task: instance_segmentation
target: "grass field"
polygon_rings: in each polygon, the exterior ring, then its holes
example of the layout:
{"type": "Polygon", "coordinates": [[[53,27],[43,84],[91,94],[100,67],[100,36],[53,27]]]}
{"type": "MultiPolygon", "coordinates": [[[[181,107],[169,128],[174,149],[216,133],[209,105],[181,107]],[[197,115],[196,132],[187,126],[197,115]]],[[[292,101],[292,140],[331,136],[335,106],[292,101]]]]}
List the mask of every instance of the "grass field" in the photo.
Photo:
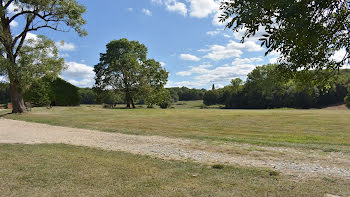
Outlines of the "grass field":
{"type": "Polygon", "coordinates": [[[215,169],[211,166],[196,164],[188,162],[168,161],[119,152],[111,152],[88,148],[64,145],[0,145],[0,196],[123,196],[254,196],[323,196],[327,193],[346,196],[350,195],[350,182],[336,179],[318,178],[303,180],[294,180],[293,177],[288,177],[269,170],[226,166],[222,169],[215,169]]]}
{"type": "Polygon", "coordinates": [[[32,112],[20,115],[13,114],[5,116],[6,118],[71,127],[94,129],[109,132],[117,132],[129,134],[148,135],[157,135],[173,137],[193,138],[203,140],[210,140],[222,142],[237,142],[261,145],[295,147],[317,149],[321,149],[327,151],[335,151],[350,152],[350,111],[346,110],[244,110],[199,109],[146,109],[142,108],[129,110],[125,109],[104,109],[100,106],[84,106],[80,107],[56,107],[52,109],[40,108],[34,108],[32,112]]]}

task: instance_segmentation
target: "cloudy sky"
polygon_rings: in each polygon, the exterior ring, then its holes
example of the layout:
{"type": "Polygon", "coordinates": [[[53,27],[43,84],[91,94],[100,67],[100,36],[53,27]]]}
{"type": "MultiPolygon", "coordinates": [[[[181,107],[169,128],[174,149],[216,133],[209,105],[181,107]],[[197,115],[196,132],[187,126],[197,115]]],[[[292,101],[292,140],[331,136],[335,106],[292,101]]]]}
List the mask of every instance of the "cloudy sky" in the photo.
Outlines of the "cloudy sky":
{"type": "MultiPolygon", "coordinates": [[[[86,29],[89,35],[85,37],[80,37],[73,31],[67,33],[45,30],[32,33],[45,35],[55,41],[60,51],[60,56],[65,58],[68,69],[64,71],[61,76],[66,80],[80,87],[91,87],[94,83],[94,77],[93,66],[99,62],[99,54],[104,53],[106,44],[112,40],[124,38],[139,41],[147,46],[149,51],[148,58],[153,58],[162,63],[164,67],[170,73],[168,87],[183,86],[198,88],[210,88],[213,83],[219,87],[229,84],[230,80],[238,77],[244,80],[247,74],[257,66],[276,61],[277,57],[275,53],[264,58],[265,49],[261,48],[257,38],[252,38],[241,44],[242,31],[237,33],[225,28],[223,24],[218,22],[219,6],[217,0],[105,0],[101,1],[91,0],[77,0],[82,4],[86,6],[87,10],[85,17],[87,21],[86,29]]],[[[21,29],[21,21],[17,21],[12,24],[14,29],[21,29]]]]}

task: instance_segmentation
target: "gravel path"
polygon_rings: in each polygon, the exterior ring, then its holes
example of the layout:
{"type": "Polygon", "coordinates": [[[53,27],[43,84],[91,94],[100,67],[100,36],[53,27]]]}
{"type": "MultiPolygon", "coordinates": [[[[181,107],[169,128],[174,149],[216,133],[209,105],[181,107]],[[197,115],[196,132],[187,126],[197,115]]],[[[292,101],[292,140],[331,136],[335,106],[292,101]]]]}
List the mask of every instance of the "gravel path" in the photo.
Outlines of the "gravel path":
{"type": "Polygon", "coordinates": [[[298,150],[291,148],[286,148],[264,147],[245,144],[237,144],[231,143],[214,145],[202,141],[176,138],[172,138],[157,136],[150,136],[130,135],[115,133],[111,133],[82,129],[54,126],[4,119],[0,119],[0,143],[11,144],[19,143],[24,144],[62,143],[66,144],[93,147],[108,150],[129,152],[135,154],[147,155],[163,159],[187,161],[191,161],[208,164],[214,164],[237,165],[253,167],[265,167],[277,170],[284,174],[291,175],[301,178],[313,176],[330,176],[350,179],[350,155],[339,153],[326,153],[319,151],[312,151],[298,150]]]}

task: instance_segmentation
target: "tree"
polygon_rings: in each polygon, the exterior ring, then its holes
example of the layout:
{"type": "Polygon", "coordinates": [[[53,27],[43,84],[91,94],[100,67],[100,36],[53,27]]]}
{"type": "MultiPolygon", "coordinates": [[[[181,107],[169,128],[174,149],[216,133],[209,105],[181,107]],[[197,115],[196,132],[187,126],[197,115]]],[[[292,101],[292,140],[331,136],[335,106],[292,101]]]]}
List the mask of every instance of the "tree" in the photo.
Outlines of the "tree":
{"type": "Polygon", "coordinates": [[[145,100],[148,108],[153,108],[153,105],[158,105],[162,108],[165,109],[169,107],[171,103],[171,96],[170,91],[164,88],[160,88],[162,89],[154,89],[154,92],[152,92],[149,94],[147,96],[145,100]]]}
{"type": "Polygon", "coordinates": [[[203,99],[203,103],[208,106],[217,104],[218,99],[218,95],[216,90],[210,90],[212,91],[208,91],[204,94],[203,99]]]}
{"type": "Polygon", "coordinates": [[[79,92],[81,99],[81,103],[79,104],[95,104],[96,96],[95,92],[90,88],[81,88],[80,90],[79,88],[79,92]]]}
{"type": "Polygon", "coordinates": [[[13,113],[23,113],[25,109],[22,95],[32,82],[44,76],[49,76],[54,77],[58,75],[63,68],[64,63],[63,59],[59,58],[57,50],[53,42],[42,36],[32,40],[28,41],[28,33],[45,28],[60,31],[68,31],[64,28],[73,28],[81,37],[87,33],[81,27],[86,23],[82,16],[85,11],[84,6],[80,5],[74,0],[62,0],[58,1],[54,0],[0,0],[0,75],[6,76],[10,82],[10,93],[13,106],[13,113]],[[15,35],[10,24],[16,20],[21,20],[24,22],[23,27],[19,34],[15,35]],[[11,7],[16,9],[10,11],[11,7]]]}
{"type": "MultiPolygon", "coordinates": [[[[350,8],[348,0],[324,0],[320,1],[308,0],[291,0],[287,1],[269,0],[226,0],[221,3],[220,9],[224,12],[220,18],[220,22],[228,22],[226,27],[231,28],[235,31],[244,30],[245,32],[241,42],[254,35],[260,30],[265,30],[265,33],[260,37],[261,45],[267,47],[267,54],[273,51],[280,52],[281,56],[280,58],[281,68],[283,72],[296,77],[300,76],[305,79],[311,76],[303,74],[319,74],[297,71],[304,70],[314,70],[318,71],[324,69],[331,71],[336,70],[343,66],[346,62],[350,63],[350,8]],[[344,56],[339,61],[331,58],[339,50],[346,50],[344,56]]],[[[312,75],[313,79],[322,81],[329,76],[323,72],[318,75],[312,75]]]]}
{"type": "Polygon", "coordinates": [[[350,109],[350,84],[348,87],[348,93],[344,100],[347,107],[350,109]]]}
{"type": "Polygon", "coordinates": [[[135,108],[134,100],[137,96],[142,95],[144,96],[148,93],[152,92],[153,89],[159,89],[163,88],[167,81],[168,76],[168,72],[160,66],[162,65],[153,59],[147,59],[147,49],[145,45],[141,44],[137,41],[130,41],[126,39],[122,39],[113,41],[107,44],[107,49],[106,53],[102,53],[100,57],[100,63],[94,66],[94,70],[96,74],[95,81],[96,79],[95,89],[103,90],[109,88],[116,90],[125,92],[125,100],[128,108],[132,107],[135,108]]]}

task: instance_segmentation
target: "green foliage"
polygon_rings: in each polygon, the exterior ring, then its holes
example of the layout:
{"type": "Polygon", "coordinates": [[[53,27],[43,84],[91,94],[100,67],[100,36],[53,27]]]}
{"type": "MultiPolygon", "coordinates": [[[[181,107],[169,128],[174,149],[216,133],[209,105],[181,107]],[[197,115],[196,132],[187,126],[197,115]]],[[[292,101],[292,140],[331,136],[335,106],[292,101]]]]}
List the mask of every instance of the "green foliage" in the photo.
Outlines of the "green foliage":
{"type": "Polygon", "coordinates": [[[145,100],[148,107],[151,108],[154,106],[152,105],[159,105],[162,109],[166,109],[166,108],[170,107],[171,101],[171,97],[170,93],[167,89],[163,88],[159,89],[156,89],[147,96],[145,100]]]}
{"type": "Polygon", "coordinates": [[[96,93],[90,88],[81,88],[80,90],[79,88],[79,92],[81,99],[81,104],[96,104],[96,93]]]}
{"type": "Polygon", "coordinates": [[[8,83],[1,83],[0,81],[0,104],[8,104],[6,103],[10,102],[10,98],[9,85],[8,83]]]}
{"type": "Polygon", "coordinates": [[[40,79],[42,80],[38,80],[32,83],[28,91],[27,90],[23,96],[25,101],[29,101],[30,102],[35,106],[46,106],[50,104],[52,100],[53,93],[50,87],[50,81],[46,79],[40,79]]]}
{"type": "Polygon", "coordinates": [[[80,36],[87,35],[86,31],[81,27],[87,22],[82,18],[82,14],[86,11],[84,6],[80,5],[76,0],[62,0],[58,1],[50,0],[8,0],[0,3],[0,76],[7,76],[11,84],[11,96],[13,99],[13,112],[18,113],[24,112],[24,106],[22,94],[30,87],[31,83],[36,81],[43,77],[56,78],[64,67],[64,59],[58,57],[58,51],[54,42],[43,36],[39,36],[34,39],[28,39],[27,36],[29,32],[40,30],[44,28],[61,31],[67,31],[67,27],[74,29],[80,36]],[[11,22],[21,20],[21,27],[16,27],[16,31],[12,31],[11,22]],[[12,13],[9,10],[10,7],[14,7],[16,12],[12,13]]]}
{"type": "Polygon", "coordinates": [[[348,88],[348,93],[344,100],[347,107],[350,109],[350,84],[348,88]]]}
{"type": "Polygon", "coordinates": [[[179,101],[179,96],[177,91],[173,88],[167,88],[168,92],[169,91],[171,99],[171,102],[174,103],[178,101],[179,101]]]}
{"type": "Polygon", "coordinates": [[[44,76],[48,78],[54,78],[61,72],[64,67],[64,59],[58,57],[58,51],[56,46],[54,42],[43,36],[38,36],[38,39],[28,39],[25,44],[21,49],[18,54],[19,55],[15,64],[4,58],[3,58],[1,62],[0,69],[5,76],[9,76],[11,79],[15,79],[16,83],[21,92],[24,92],[30,85],[32,83],[44,76]]]}
{"type": "Polygon", "coordinates": [[[202,100],[204,95],[207,90],[203,89],[190,89],[186,87],[178,88],[180,87],[175,87],[173,88],[168,88],[168,89],[170,92],[172,99],[176,101],[189,101],[202,100]]]}
{"type": "MultiPolygon", "coordinates": [[[[247,81],[243,84],[241,80],[237,79],[231,81],[231,85],[225,87],[214,91],[208,91],[204,97],[204,103],[208,105],[223,104],[228,108],[244,108],[255,109],[278,108],[288,107],[289,108],[319,108],[344,102],[344,98],[348,92],[346,88],[350,82],[350,70],[341,70],[338,74],[334,76],[334,82],[330,84],[329,88],[315,86],[312,82],[306,82],[302,83],[298,80],[286,80],[280,77],[277,65],[267,65],[265,66],[258,67],[248,74],[247,81]]],[[[311,73],[315,71],[307,71],[311,73]]]]}
{"type": "Polygon", "coordinates": [[[79,88],[67,82],[60,78],[56,78],[56,79],[52,81],[47,78],[43,78],[39,80],[32,84],[28,91],[24,95],[24,100],[31,102],[37,106],[44,106],[53,103],[57,106],[78,106],[80,103],[80,99],[79,88]]]}
{"type": "MultiPolygon", "coordinates": [[[[281,53],[280,61],[283,72],[289,75],[297,75],[305,80],[309,77],[308,72],[296,72],[302,70],[321,70],[323,69],[336,70],[350,60],[350,37],[349,33],[350,21],[350,8],[348,0],[329,0],[317,1],[307,0],[299,1],[295,0],[287,1],[265,0],[227,0],[222,2],[220,8],[223,13],[220,19],[223,22],[228,22],[226,27],[231,28],[235,31],[243,30],[246,32],[242,38],[242,43],[247,38],[255,35],[260,30],[266,31],[260,38],[261,44],[267,48],[266,54],[276,50],[281,53]],[[346,55],[340,60],[335,60],[331,58],[335,52],[345,49],[346,55]]],[[[311,79],[322,81],[327,79],[324,72],[311,79]]]]}
{"type": "Polygon", "coordinates": [[[213,90],[209,91],[208,91],[204,94],[203,98],[204,100],[204,104],[208,106],[217,104],[218,100],[218,96],[217,91],[213,90]]]}
{"type": "Polygon", "coordinates": [[[110,90],[106,92],[106,96],[103,101],[103,103],[107,104],[112,105],[113,108],[116,104],[120,104],[124,102],[124,101],[121,94],[111,90],[110,90]]]}
{"type": "Polygon", "coordinates": [[[52,98],[56,105],[59,106],[76,106],[80,104],[80,98],[81,100],[79,93],[79,88],[71,84],[60,78],[58,78],[52,82],[51,85],[52,92],[54,93],[52,98]]]}
{"type": "Polygon", "coordinates": [[[168,72],[161,67],[160,63],[152,59],[147,59],[147,47],[144,45],[136,41],[130,41],[126,39],[122,39],[118,40],[112,41],[107,45],[107,52],[102,54],[101,55],[99,64],[95,65],[94,70],[96,74],[96,78],[95,89],[102,91],[111,86],[115,90],[125,92],[125,98],[128,108],[132,104],[135,108],[134,101],[137,97],[144,96],[151,93],[155,89],[163,88],[167,81],[168,76],[168,72]]]}

